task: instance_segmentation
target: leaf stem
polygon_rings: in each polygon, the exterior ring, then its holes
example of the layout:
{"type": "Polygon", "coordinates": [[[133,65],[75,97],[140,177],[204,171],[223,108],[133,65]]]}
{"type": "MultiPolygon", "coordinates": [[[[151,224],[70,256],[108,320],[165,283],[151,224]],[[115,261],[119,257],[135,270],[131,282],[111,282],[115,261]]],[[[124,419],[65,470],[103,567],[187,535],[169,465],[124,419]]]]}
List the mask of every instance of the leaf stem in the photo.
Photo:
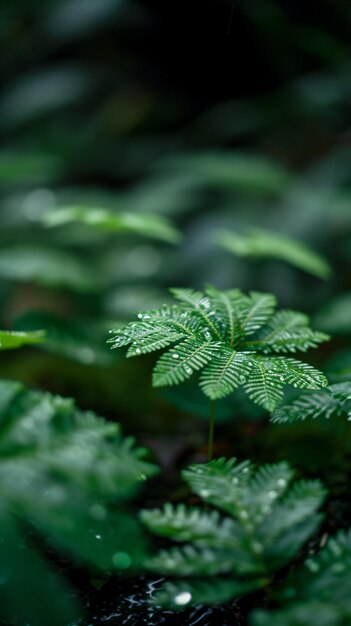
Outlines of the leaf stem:
{"type": "Polygon", "coordinates": [[[208,438],[208,461],[212,461],[213,451],[214,429],[215,421],[215,400],[211,400],[210,409],[210,420],[208,438]]]}

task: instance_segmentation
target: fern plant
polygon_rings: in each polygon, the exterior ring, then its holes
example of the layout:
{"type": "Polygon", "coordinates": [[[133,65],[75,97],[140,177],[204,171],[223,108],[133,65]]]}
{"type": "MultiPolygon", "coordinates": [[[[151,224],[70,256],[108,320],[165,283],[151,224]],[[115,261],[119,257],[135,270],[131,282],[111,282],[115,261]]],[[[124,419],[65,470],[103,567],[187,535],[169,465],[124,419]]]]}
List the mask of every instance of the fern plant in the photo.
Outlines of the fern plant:
{"type": "Polygon", "coordinates": [[[339,417],[344,416],[347,420],[351,420],[351,382],[345,382],[328,386],[328,387],[315,393],[303,393],[289,404],[280,407],[271,415],[271,422],[282,423],[293,422],[321,418],[328,419],[332,417],[339,417]]]}
{"type": "Polygon", "coordinates": [[[209,286],[203,293],[189,289],[171,289],[178,304],[138,314],[139,320],[112,331],[113,336],[110,340],[113,348],[128,346],[127,358],[174,346],[159,358],[153,371],[153,386],[158,387],[178,384],[188,379],[197,371],[201,370],[200,385],[202,392],[212,400],[209,439],[209,459],[212,455],[214,415],[214,401],[226,397],[241,385],[252,400],[269,411],[273,411],[282,398],[285,384],[301,388],[315,389],[328,385],[325,376],[313,366],[285,355],[311,348],[328,339],[327,335],[311,330],[307,315],[289,310],[275,311],[276,301],[274,295],[255,292],[245,295],[238,289],[221,291],[209,286]]]}
{"type": "Polygon", "coordinates": [[[265,465],[257,469],[248,461],[237,464],[235,459],[222,458],[203,465],[194,465],[182,473],[193,491],[208,507],[202,508],[192,506],[165,504],[163,509],[141,511],[141,519],[153,533],[166,537],[184,545],[162,550],[147,562],[147,568],[167,576],[176,577],[181,580],[166,583],[154,601],[179,606],[189,602],[209,604],[229,599],[268,584],[273,572],[289,563],[298,553],[305,542],[317,530],[322,518],[318,510],[325,498],[325,490],[318,480],[307,481],[301,480],[290,486],[294,473],[286,462],[273,465],[265,465]],[[216,577],[212,593],[208,593],[210,577],[216,577]],[[191,581],[184,581],[183,577],[189,577],[191,581]]]}
{"type": "Polygon", "coordinates": [[[351,560],[351,530],[346,531],[341,530],[334,537],[330,537],[326,546],[322,548],[316,556],[309,557],[301,567],[288,577],[285,583],[276,595],[276,599],[283,606],[278,611],[255,611],[250,622],[251,626],[308,626],[313,623],[322,626],[347,626],[351,620],[351,578],[350,574],[351,560]]]}
{"type": "Polygon", "coordinates": [[[0,615],[9,624],[15,615],[20,623],[29,623],[33,626],[48,624],[59,626],[72,622],[74,610],[73,601],[62,579],[35,548],[43,544],[69,556],[72,560],[95,570],[112,571],[138,568],[143,557],[144,541],[140,527],[125,506],[147,478],[155,473],[156,468],[144,459],[145,450],[136,448],[132,439],[123,439],[118,424],[107,422],[91,413],[79,411],[71,400],[45,393],[26,390],[20,383],[0,380],[0,564],[0,615]]]}

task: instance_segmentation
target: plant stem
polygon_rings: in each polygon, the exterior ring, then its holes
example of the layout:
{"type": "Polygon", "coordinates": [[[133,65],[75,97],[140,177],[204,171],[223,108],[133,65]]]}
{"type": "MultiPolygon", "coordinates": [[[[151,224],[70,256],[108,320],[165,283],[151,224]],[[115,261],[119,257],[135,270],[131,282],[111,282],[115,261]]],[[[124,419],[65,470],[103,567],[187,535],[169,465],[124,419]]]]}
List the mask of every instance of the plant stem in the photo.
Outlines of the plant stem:
{"type": "Polygon", "coordinates": [[[208,443],[208,461],[212,461],[213,451],[214,427],[215,423],[215,400],[211,400],[210,411],[210,422],[209,426],[208,443]]]}

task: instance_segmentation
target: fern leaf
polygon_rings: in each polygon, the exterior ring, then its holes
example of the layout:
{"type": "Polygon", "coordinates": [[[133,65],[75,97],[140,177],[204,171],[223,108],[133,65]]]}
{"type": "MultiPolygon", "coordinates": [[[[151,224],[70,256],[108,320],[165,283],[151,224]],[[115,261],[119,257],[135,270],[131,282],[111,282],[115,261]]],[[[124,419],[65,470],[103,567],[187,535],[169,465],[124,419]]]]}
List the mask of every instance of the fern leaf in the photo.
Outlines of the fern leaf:
{"type": "Polygon", "coordinates": [[[274,372],[274,376],[272,376],[272,368],[269,360],[261,357],[254,358],[253,365],[250,376],[244,387],[248,395],[253,401],[269,411],[273,411],[278,403],[281,401],[283,394],[283,389],[282,385],[285,380],[283,376],[279,378],[276,377],[276,371],[274,372]]]}
{"type": "Polygon", "coordinates": [[[262,326],[266,324],[273,314],[276,304],[276,298],[271,294],[267,294],[256,292],[252,292],[239,303],[237,314],[242,330],[245,335],[249,335],[259,330],[262,326]]]}
{"type": "Polygon", "coordinates": [[[217,511],[204,511],[198,508],[193,507],[189,508],[182,504],[175,506],[167,502],[163,509],[149,510],[142,511],[141,515],[141,519],[149,529],[154,533],[163,536],[168,537],[180,542],[191,541],[199,546],[203,545],[211,547],[222,548],[232,548],[236,546],[238,542],[235,535],[238,533],[238,527],[235,521],[230,518],[226,518],[222,519],[217,511]]]}
{"type": "Polygon", "coordinates": [[[346,415],[347,419],[351,419],[351,383],[346,382],[332,385],[316,393],[305,393],[289,404],[278,408],[271,417],[271,421],[277,423],[282,423],[300,421],[321,418],[329,419],[334,416],[337,417],[342,415],[346,415]]]}
{"type": "Polygon", "coordinates": [[[240,515],[240,510],[238,509],[237,496],[238,492],[246,487],[251,473],[251,467],[249,462],[245,462],[235,465],[236,458],[228,460],[220,458],[203,465],[195,465],[182,472],[182,476],[190,486],[192,490],[205,501],[233,515],[240,515]]]}
{"type": "Polygon", "coordinates": [[[329,336],[323,333],[313,331],[308,325],[309,321],[308,317],[298,312],[287,310],[278,311],[254,340],[247,342],[247,346],[254,350],[260,350],[265,353],[280,352],[286,353],[300,351],[306,351],[307,349],[316,347],[321,343],[328,340],[329,336]]]}
{"type": "Polygon", "coordinates": [[[153,374],[153,384],[155,387],[178,384],[191,376],[194,370],[200,370],[211,358],[218,345],[211,341],[203,342],[187,340],[177,345],[175,349],[168,352],[161,356],[156,365],[153,374]]]}
{"type": "MultiPolygon", "coordinates": [[[[263,466],[257,470],[248,461],[236,465],[236,460],[220,458],[204,465],[194,465],[182,473],[192,490],[207,504],[206,508],[166,505],[162,510],[146,511],[142,512],[142,519],[152,532],[184,544],[182,547],[171,547],[160,552],[146,563],[149,568],[162,574],[174,576],[208,577],[226,574],[238,583],[250,581],[258,588],[267,582],[268,576],[294,558],[307,540],[320,525],[322,516],[317,512],[325,497],[325,491],[319,481],[301,481],[290,487],[293,471],[285,462],[263,466]],[[209,504],[224,512],[226,516],[215,510],[208,509],[209,504]]],[[[189,603],[192,598],[190,585],[181,580],[183,592],[187,591],[189,603]]],[[[159,598],[166,598],[161,589],[159,598]]],[[[234,583],[233,596],[238,588],[234,583]]]]}
{"type": "Polygon", "coordinates": [[[346,531],[340,530],[335,537],[330,537],[325,547],[320,550],[318,554],[307,558],[302,566],[289,575],[285,583],[276,594],[276,601],[280,602],[281,608],[275,611],[257,611],[253,614],[251,624],[255,626],[304,626],[311,623],[326,626],[343,626],[351,621],[351,579],[350,575],[351,559],[351,530],[346,531]]]}
{"type": "Polygon", "coordinates": [[[289,352],[314,346],[326,339],[326,335],[313,332],[308,325],[308,317],[295,312],[285,311],[274,315],[276,301],[273,295],[253,292],[246,296],[239,289],[220,291],[209,285],[204,293],[190,289],[175,289],[171,290],[179,304],[173,306],[165,305],[157,309],[138,314],[139,320],[115,331],[110,341],[113,347],[128,347],[127,356],[134,356],[165,348],[177,342],[176,347],[166,353],[158,360],[153,373],[153,386],[177,385],[189,378],[193,372],[205,368],[199,380],[202,391],[213,400],[224,398],[241,385],[252,400],[272,412],[282,399],[284,385],[290,384],[304,388],[319,388],[327,384],[324,376],[313,367],[279,355],[280,352],[289,352]]]}
{"type": "Polygon", "coordinates": [[[209,332],[213,333],[214,337],[221,338],[221,331],[218,313],[211,305],[210,299],[202,292],[196,292],[191,289],[183,289],[175,288],[170,290],[171,292],[177,300],[184,304],[195,312],[199,316],[203,319],[209,332]]]}
{"type": "Polygon", "coordinates": [[[204,393],[213,400],[223,398],[228,395],[236,388],[245,382],[250,374],[252,366],[252,362],[249,357],[249,354],[223,348],[218,354],[213,357],[211,361],[204,370],[200,379],[200,385],[204,393]]]}
{"type": "Polygon", "coordinates": [[[162,550],[156,555],[146,561],[147,568],[163,575],[190,576],[210,576],[229,573],[234,569],[236,558],[234,554],[227,550],[217,550],[209,548],[194,547],[190,543],[180,547],[173,547],[168,550],[162,550]]]}
{"type": "Polygon", "coordinates": [[[211,286],[206,288],[206,293],[209,297],[211,302],[216,310],[220,313],[223,329],[224,336],[233,347],[235,341],[241,334],[239,326],[239,322],[236,316],[236,308],[243,298],[243,294],[239,289],[235,289],[222,291],[218,290],[211,286]]]}

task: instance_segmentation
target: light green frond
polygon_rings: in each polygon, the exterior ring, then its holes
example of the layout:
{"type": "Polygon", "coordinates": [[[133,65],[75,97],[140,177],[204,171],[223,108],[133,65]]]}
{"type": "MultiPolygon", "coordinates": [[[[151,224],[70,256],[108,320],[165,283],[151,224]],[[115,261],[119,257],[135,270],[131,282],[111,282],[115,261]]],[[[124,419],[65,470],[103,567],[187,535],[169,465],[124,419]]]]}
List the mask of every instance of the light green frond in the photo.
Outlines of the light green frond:
{"type": "Polygon", "coordinates": [[[187,379],[193,374],[194,370],[199,370],[207,363],[211,360],[212,356],[217,348],[217,344],[212,341],[201,342],[192,340],[187,340],[179,344],[175,348],[161,356],[154,369],[153,376],[153,385],[156,387],[170,385],[176,385],[187,379]]]}
{"type": "Polygon", "coordinates": [[[223,398],[228,395],[245,382],[250,374],[252,366],[252,361],[249,357],[250,355],[245,353],[227,349],[223,347],[220,352],[212,358],[211,362],[204,369],[200,379],[200,385],[203,392],[213,400],[223,398]]]}

